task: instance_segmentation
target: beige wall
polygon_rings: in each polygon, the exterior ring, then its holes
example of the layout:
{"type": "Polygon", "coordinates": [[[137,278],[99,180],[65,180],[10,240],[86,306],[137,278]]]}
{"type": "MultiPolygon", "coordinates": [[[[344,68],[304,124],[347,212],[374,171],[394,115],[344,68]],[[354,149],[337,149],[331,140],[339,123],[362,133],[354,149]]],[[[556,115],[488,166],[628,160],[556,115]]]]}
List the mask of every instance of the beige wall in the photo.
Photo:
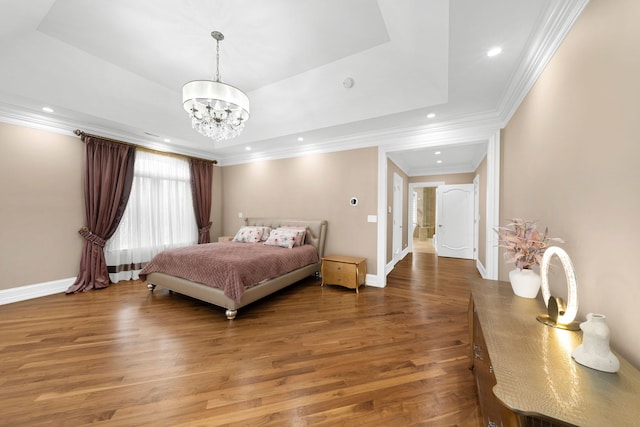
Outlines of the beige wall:
{"type": "Polygon", "coordinates": [[[222,167],[222,191],[223,197],[222,216],[223,232],[227,235],[234,235],[242,224],[242,219],[237,217],[240,212],[246,217],[279,217],[321,219],[329,220],[325,255],[333,253],[367,257],[367,273],[376,275],[377,224],[367,222],[367,215],[377,215],[377,146],[361,149],[245,164],[222,167]],[[360,203],[353,208],[349,203],[350,197],[357,197],[360,203]]]}
{"type": "Polygon", "coordinates": [[[82,195],[82,160],[83,146],[79,138],[7,124],[0,122],[0,214],[0,289],[4,289],[71,278],[77,275],[80,260],[81,238],[77,232],[84,222],[82,195]]]}
{"type": "MultiPolygon", "coordinates": [[[[637,193],[640,179],[640,58],[638,54],[640,39],[640,3],[636,0],[592,0],[503,132],[503,168],[501,176],[501,218],[520,217],[537,220],[549,226],[551,234],[565,239],[563,246],[575,265],[578,282],[579,317],[591,311],[604,314],[611,329],[612,346],[640,369],[640,336],[637,326],[640,322],[640,282],[636,269],[640,252],[637,245],[640,240],[640,198],[637,193]]],[[[566,297],[564,280],[552,284],[553,294],[566,297]]],[[[500,277],[504,280],[510,267],[501,262],[500,277]]]]}
{"type": "MultiPolygon", "coordinates": [[[[79,138],[0,122],[0,201],[0,262],[0,290],[75,278],[79,268],[82,240],[77,231],[84,225],[83,166],[83,144],[79,138]]],[[[212,196],[211,231],[212,239],[217,239],[221,229],[222,185],[221,168],[214,166],[212,196]]]]}

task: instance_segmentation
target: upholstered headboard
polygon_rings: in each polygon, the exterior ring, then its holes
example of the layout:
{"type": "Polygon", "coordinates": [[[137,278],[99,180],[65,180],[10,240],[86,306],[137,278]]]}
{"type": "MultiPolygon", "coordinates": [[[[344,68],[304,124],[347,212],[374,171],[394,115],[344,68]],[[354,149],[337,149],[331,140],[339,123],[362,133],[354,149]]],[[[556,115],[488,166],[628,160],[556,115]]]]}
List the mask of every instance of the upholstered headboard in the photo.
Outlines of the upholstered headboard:
{"type": "Polygon", "coordinates": [[[266,226],[272,228],[277,228],[283,226],[302,226],[306,227],[307,231],[305,242],[313,245],[318,250],[318,254],[321,258],[324,254],[324,252],[327,228],[327,220],[321,220],[287,219],[285,218],[244,218],[245,225],[250,226],[266,226]]]}

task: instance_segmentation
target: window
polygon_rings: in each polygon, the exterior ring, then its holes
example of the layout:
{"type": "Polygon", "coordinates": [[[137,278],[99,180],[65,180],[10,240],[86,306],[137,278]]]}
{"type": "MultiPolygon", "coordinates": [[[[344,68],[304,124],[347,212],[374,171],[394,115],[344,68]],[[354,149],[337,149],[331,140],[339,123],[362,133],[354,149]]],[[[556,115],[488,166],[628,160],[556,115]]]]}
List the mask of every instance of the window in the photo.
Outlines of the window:
{"type": "Polygon", "coordinates": [[[138,273],[154,255],[166,249],[192,245],[197,243],[198,234],[193,205],[188,160],[178,157],[156,154],[138,148],[136,155],[132,188],[130,197],[122,219],[114,235],[109,239],[105,248],[105,256],[112,282],[138,278],[138,273]]]}

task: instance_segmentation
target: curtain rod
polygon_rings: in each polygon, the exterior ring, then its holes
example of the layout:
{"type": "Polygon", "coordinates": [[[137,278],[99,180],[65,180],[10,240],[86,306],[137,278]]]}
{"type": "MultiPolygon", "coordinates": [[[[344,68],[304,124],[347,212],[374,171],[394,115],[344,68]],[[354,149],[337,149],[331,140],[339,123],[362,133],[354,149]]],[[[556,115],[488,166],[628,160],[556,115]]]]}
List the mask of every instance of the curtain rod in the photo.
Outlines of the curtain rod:
{"type": "Polygon", "coordinates": [[[185,158],[192,158],[198,160],[204,161],[211,162],[215,165],[218,163],[217,160],[213,160],[179,154],[174,153],[170,153],[152,149],[136,144],[118,140],[93,134],[87,133],[79,129],[74,130],[74,134],[81,137],[87,136],[101,139],[125,145],[131,146],[152,152],[160,154],[165,155],[175,156],[185,158]]]}

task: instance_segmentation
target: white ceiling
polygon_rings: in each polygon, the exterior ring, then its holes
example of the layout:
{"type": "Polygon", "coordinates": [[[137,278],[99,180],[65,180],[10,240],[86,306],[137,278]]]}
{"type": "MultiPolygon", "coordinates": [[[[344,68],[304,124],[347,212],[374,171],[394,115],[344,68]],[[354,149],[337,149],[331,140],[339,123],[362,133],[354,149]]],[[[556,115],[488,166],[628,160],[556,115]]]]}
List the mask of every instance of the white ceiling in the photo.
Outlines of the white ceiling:
{"type": "Polygon", "coordinates": [[[390,155],[409,175],[442,173],[471,167],[482,158],[485,142],[474,136],[459,139],[457,149],[442,150],[443,164],[429,164],[433,149],[417,150],[422,146],[439,145],[430,134],[468,127],[500,128],[521,100],[587,0],[301,0],[32,0],[26,1],[0,0],[0,120],[29,123],[70,133],[74,128],[151,147],[218,160],[223,164],[385,144],[399,144],[410,135],[412,151],[390,155]],[[251,116],[242,135],[233,141],[215,143],[193,131],[181,104],[182,84],[195,79],[211,79],[215,72],[215,42],[209,34],[214,30],[222,31],[220,67],[223,81],[246,91],[251,101],[251,116]],[[493,46],[502,46],[503,54],[488,58],[485,52],[493,46]],[[356,82],[349,90],[342,85],[347,76],[356,82]],[[54,114],[40,111],[44,105],[54,108],[54,114]]]}

